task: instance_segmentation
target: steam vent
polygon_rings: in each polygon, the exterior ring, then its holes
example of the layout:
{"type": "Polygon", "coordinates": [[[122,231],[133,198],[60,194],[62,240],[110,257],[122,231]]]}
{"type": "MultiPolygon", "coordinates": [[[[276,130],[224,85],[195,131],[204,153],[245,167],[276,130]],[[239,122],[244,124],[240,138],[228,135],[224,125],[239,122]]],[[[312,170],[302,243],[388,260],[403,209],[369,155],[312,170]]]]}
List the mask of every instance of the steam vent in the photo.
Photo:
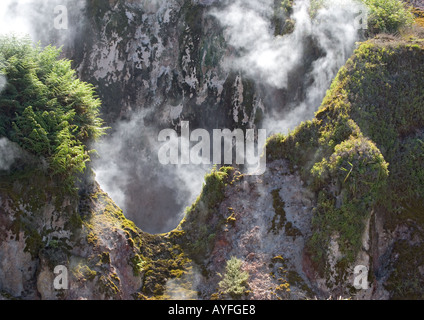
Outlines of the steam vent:
{"type": "MultiPolygon", "coordinates": [[[[0,300],[148,300],[177,301],[156,310],[165,316],[260,315],[259,300],[424,300],[424,1],[385,0],[2,0],[0,4],[0,300]],[[215,305],[203,306],[194,302],[214,300],[215,305]]],[[[276,301],[280,311],[285,307],[276,301]]]]}

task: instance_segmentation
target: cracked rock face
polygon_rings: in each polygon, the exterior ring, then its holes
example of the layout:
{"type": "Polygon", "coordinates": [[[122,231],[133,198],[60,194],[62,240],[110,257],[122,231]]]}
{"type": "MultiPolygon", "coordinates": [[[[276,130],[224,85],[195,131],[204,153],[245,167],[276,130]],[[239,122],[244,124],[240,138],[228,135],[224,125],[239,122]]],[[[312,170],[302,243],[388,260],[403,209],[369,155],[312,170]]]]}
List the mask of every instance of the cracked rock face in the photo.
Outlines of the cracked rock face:
{"type": "Polygon", "coordinates": [[[304,187],[299,175],[290,173],[284,161],[274,161],[268,165],[268,170],[262,177],[246,176],[227,191],[225,195],[226,199],[219,206],[219,217],[223,219],[232,218],[217,232],[212,253],[210,257],[206,259],[205,265],[212,275],[202,286],[203,292],[211,294],[220,278],[216,275],[217,271],[222,273],[226,262],[234,255],[244,261],[242,269],[249,272],[248,285],[251,291],[248,297],[254,299],[302,299],[311,295],[310,283],[302,268],[302,259],[305,240],[310,232],[310,220],[312,216],[312,202],[313,196],[304,187]],[[289,282],[290,286],[284,287],[289,282]]]}
{"type": "Polygon", "coordinates": [[[228,73],[222,71],[219,67],[225,48],[219,25],[208,14],[206,10],[215,1],[210,1],[194,3],[190,1],[157,1],[153,3],[146,1],[132,3],[127,1],[114,1],[102,8],[97,8],[94,3],[87,3],[87,14],[95,14],[95,19],[89,19],[80,43],[65,48],[67,56],[72,57],[79,72],[83,78],[99,87],[100,95],[104,103],[106,120],[110,123],[129,116],[131,112],[146,108],[154,108],[157,124],[169,126],[180,114],[188,115],[195,112],[194,108],[202,110],[219,104],[222,99],[221,95],[228,73]],[[184,104],[184,110],[177,112],[172,109],[184,104]]]}
{"type": "Polygon", "coordinates": [[[0,259],[1,263],[0,268],[0,286],[1,290],[6,292],[15,297],[27,296],[32,299],[34,293],[30,288],[33,282],[38,263],[32,259],[30,254],[25,251],[25,241],[24,234],[20,233],[18,237],[9,230],[5,232],[6,239],[1,242],[0,249],[0,259]]]}
{"type": "MultiPolygon", "coordinates": [[[[113,202],[95,186],[88,200],[81,199],[80,206],[84,207],[83,212],[78,211],[75,200],[66,200],[59,206],[53,200],[43,204],[28,203],[28,199],[13,193],[13,189],[0,192],[0,274],[0,295],[5,298],[56,300],[61,299],[77,300],[82,299],[132,299],[131,295],[141,288],[142,278],[135,274],[132,262],[138,251],[135,247],[128,228],[132,228],[131,224],[124,226],[127,222],[113,202]],[[55,286],[55,280],[67,286],[63,289],[55,286]],[[66,270],[60,273],[55,271],[57,267],[62,267],[66,270]],[[66,272],[66,278],[57,278],[66,272]],[[82,214],[82,221],[77,217],[82,214]]],[[[15,184],[14,189],[19,190],[19,186],[15,184]]],[[[135,228],[133,234],[138,235],[135,228]]]]}

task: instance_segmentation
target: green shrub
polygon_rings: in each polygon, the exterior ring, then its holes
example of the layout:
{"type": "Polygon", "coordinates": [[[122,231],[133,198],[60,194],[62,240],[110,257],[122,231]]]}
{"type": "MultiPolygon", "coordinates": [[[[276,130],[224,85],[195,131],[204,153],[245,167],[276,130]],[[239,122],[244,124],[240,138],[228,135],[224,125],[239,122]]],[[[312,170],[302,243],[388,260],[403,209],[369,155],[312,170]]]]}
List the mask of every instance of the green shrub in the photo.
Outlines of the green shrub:
{"type": "Polygon", "coordinates": [[[246,292],[247,286],[247,282],[249,277],[248,273],[241,270],[242,264],[243,262],[239,259],[235,257],[230,258],[227,262],[224,275],[218,274],[222,279],[218,284],[219,289],[223,294],[231,296],[233,298],[238,298],[246,292]]]}
{"type": "Polygon", "coordinates": [[[388,165],[384,159],[379,149],[370,140],[363,138],[356,138],[352,137],[344,141],[335,147],[335,151],[328,160],[324,159],[320,162],[315,164],[311,171],[312,176],[318,180],[317,185],[321,186],[327,183],[331,180],[339,189],[343,189],[350,195],[361,200],[364,203],[368,203],[368,199],[375,199],[378,192],[382,186],[382,182],[385,181],[388,175],[388,165]]]}
{"type": "Polygon", "coordinates": [[[71,67],[71,61],[59,59],[61,50],[50,46],[43,48],[36,46],[28,38],[0,37],[0,75],[4,76],[7,82],[0,95],[0,137],[3,136],[18,144],[24,149],[37,157],[45,159],[48,164],[50,175],[58,177],[68,186],[72,186],[76,176],[84,171],[92,151],[88,147],[88,143],[104,134],[105,129],[99,116],[100,101],[95,96],[94,87],[89,84],[80,81],[71,67]]]}
{"type": "Polygon", "coordinates": [[[368,23],[368,27],[371,34],[384,33],[397,33],[403,28],[411,26],[414,21],[414,17],[410,10],[406,8],[404,2],[397,0],[363,0],[369,9],[368,23]]]}

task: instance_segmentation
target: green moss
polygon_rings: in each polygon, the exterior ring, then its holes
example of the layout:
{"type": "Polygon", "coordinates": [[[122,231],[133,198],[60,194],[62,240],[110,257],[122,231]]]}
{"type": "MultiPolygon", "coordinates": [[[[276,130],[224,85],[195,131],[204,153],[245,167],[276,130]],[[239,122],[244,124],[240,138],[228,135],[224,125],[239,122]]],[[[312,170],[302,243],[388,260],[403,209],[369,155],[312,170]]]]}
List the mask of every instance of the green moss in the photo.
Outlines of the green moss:
{"type": "Polygon", "coordinates": [[[278,256],[276,256],[271,260],[273,264],[279,263],[283,265],[285,265],[285,259],[280,255],[278,256]]]}
{"type": "Polygon", "coordinates": [[[421,10],[417,8],[413,8],[411,11],[414,15],[415,19],[414,20],[417,25],[421,27],[424,27],[424,10],[421,10]]]}
{"type": "Polygon", "coordinates": [[[81,217],[82,223],[87,230],[87,240],[94,245],[95,245],[99,238],[98,232],[100,228],[114,226],[119,229],[123,230],[127,236],[127,240],[133,244],[133,246],[137,246],[140,244],[142,231],[131,221],[126,218],[120,208],[112,201],[108,195],[99,189],[96,189],[93,193],[87,194],[82,196],[81,202],[90,201],[90,199],[95,198],[97,205],[96,207],[87,206],[84,217],[81,217]]]}
{"type": "Polygon", "coordinates": [[[32,257],[36,257],[38,255],[39,251],[43,246],[44,244],[42,238],[42,237],[38,231],[39,230],[31,229],[29,230],[28,231],[27,229],[25,242],[26,246],[24,250],[25,252],[29,252],[30,253],[32,257]]]}
{"type": "Polygon", "coordinates": [[[424,277],[421,270],[424,263],[422,253],[424,249],[424,244],[418,244],[412,245],[405,240],[400,240],[395,243],[392,253],[398,256],[397,260],[394,262],[393,269],[384,287],[391,293],[391,298],[395,300],[422,300],[424,297],[424,277]]]}
{"type": "Polygon", "coordinates": [[[269,267],[272,271],[271,272],[271,276],[278,281],[278,285],[274,288],[274,292],[277,298],[286,300],[291,298],[292,287],[295,287],[302,291],[302,293],[306,295],[306,297],[313,297],[313,291],[307,284],[299,274],[294,270],[289,269],[285,258],[281,255],[272,258],[269,267]]]}
{"type": "Polygon", "coordinates": [[[110,257],[110,253],[108,252],[104,252],[99,256],[101,257],[99,257],[102,264],[110,264],[111,262],[110,257]]]}
{"type": "Polygon", "coordinates": [[[66,227],[71,230],[77,230],[81,228],[83,224],[83,222],[80,215],[78,213],[74,213],[70,216],[69,223],[66,227]]]}
{"type": "Polygon", "coordinates": [[[71,271],[76,279],[81,282],[92,281],[94,280],[97,275],[97,272],[91,269],[90,268],[89,266],[84,264],[84,265],[79,264],[74,268],[71,271]]]}
{"type": "Polygon", "coordinates": [[[98,281],[98,285],[101,293],[102,292],[108,298],[115,298],[119,295],[120,291],[120,280],[117,274],[115,273],[111,273],[107,275],[101,275],[98,281]]]}
{"type": "Polygon", "coordinates": [[[271,192],[273,199],[273,206],[275,213],[275,214],[272,220],[272,225],[270,230],[269,231],[274,233],[275,234],[276,234],[284,227],[287,222],[286,215],[286,213],[284,209],[285,205],[285,203],[281,198],[279,194],[281,189],[278,189],[271,192]]]}
{"type": "Polygon", "coordinates": [[[307,297],[311,297],[313,296],[313,292],[306,283],[303,279],[297,272],[293,270],[289,270],[286,275],[287,281],[291,286],[295,286],[307,294],[307,297]]]}
{"type": "Polygon", "coordinates": [[[149,264],[144,257],[138,254],[134,255],[130,260],[130,264],[133,268],[133,272],[135,276],[138,276],[145,272],[149,268],[149,264]]]}
{"type": "Polygon", "coordinates": [[[140,253],[135,255],[129,263],[133,266],[134,274],[142,276],[143,284],[141,291],[136,297],[138,299],[168,299],[173,297],[167,294],[167,285],[168,281],[173,281],[177,279],[179,284],[188,290],[191,285],[192,275],[192,262],[181,245],[174,242],[179,242],[180,237],[174,237],[170,234],[156,235],[143,234],[143,241],[139,247],[140,253]]]}
{"type": "MultiPolygon", "coordinates": [[[[10,210],[8,212],[13,215],[11,230],[18,240],[22,232],[25,242],[25,252],[29,252],[34,259],[38,257],[39,252],[48,245],[50,237],[51,229],[45,227],[44,215],[46,211],[51,212],[57,217],[63,217],[65,221],[69,221],[75,213],[73,209],[77,201],[75,194],[66,195],[62,188],[57,188],[57,181],[48,176],[38,161],[34,160],[31,164],[24,165],[20,170],[15,169],[7,174],[0,175],[0,195],[9,201],[10,210]],[[40,184],[43,188],[39,188],[40,184]]],[[[62,250],[69,252],[68,244],[60,239],[54,239],[62,250]]],[[[65,230],[72,230],[70,221],[65,226],[65,230]]]]}
{"type": "Polygon", "coordinates": [[[89,232],[91,233],[87,234],[87,242],[91,245],[96,246],[99,240],[99,236],[93,232],[89,232]]]}
{"type": "Polygon", "coordinates": [[[294,226],[292,222],[287,221],[285,209],[285,202],[281,199],[280,194],[281,189],[276,189],[271,192],[273,199],[273,206],[275,214],[271,222],[271,226],[269,231],[275,234],[279,232],[284,229],[287,236],[297,237],[302,233],[294,226]]]}
{"type": "Polygon", "coordinates": [[[228,208],[228,210],[230,214],[230,216],[226,219],[226,223],[230,225],[234,226],[237,220],[235,216],[235,212],[233,208],[228,208]]]}
{"type": "Polygon", "coordinates": [[[225,197],[225,187],[235,179],[234,176],[238,174],[235,169],[231,167],[224,167],[219,170],[215,169],[205,177],[205,182],[201,194],[192,206],[187,209],[186,215],[177,230],[183,230],[185,236],[186,248],[191,257],[201,266],[202,261],[210,250],[215,238],[216,231],[223,219],[214,219],[219,206],[225,197]]]}
{"type": "MultiPolygon", "coordinates": [[[[353,56],[339,72],[314,119],[301,125],[288,135],[275,135],[268,140],[267,147],[268,156],[272,159],[287,159],[292,170],[298,170],[306,184],[317,196],[312,222],[313,234],[306,244],[314,262],[324,271],[329,240],[335,231],[341,237],[338,241],[343,257],[340,263],[352,262],[361,246],[361,238],[367,219],[374,208],[380,207],[387,212],[386,221],[394,226],[404,220],[402,214],[407,212],[405,203],[422,203],[424,191],[423,158],[423,136],[421,130],[424,125],[424,82],[424,53],[423,44],[396,39],[383,42],[377,39],[361,44],[353,56]]],[[[282,204],[276,201],[276,211],[281,213],[282,204]]],[[[419,221],[420,214],[414,214],[414,220],[419,221]]]]}
{"type": "Polygon", "coordinates": [[[298,228],[294,226],[292,222],[287,222],[284,227],[285,229],[285,234],[288,236],[296,238],[296,237],[301,236],[302,236],[302,234],[298,228]]]}
{"type": "Polygon", "coordinates": [[[281,36],[289,34],[293,32],[294,28],[294,21],[290,18],[293,13],[293,0],[284,0],[279,5],[275,6],[274,13],[272,20],[275,29],[274,34],[276,36],[281,36]]]}

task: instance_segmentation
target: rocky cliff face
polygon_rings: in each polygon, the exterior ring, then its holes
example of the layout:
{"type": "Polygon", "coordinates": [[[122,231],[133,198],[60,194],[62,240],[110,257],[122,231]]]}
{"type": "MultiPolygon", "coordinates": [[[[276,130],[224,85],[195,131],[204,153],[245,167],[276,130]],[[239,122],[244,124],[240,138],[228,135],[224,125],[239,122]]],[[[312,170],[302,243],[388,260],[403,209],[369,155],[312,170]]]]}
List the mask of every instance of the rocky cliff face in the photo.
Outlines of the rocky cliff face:
{"type": "Polygon", "coordinates": [[[134,236],[139,237],[139,232],[133,224],[124,218],[119,208],[94,184],[85,190],[84,196],[79,197],[58,195],[54,186],[42,176],[31,175],[30,181],[24,178],[10,182],[2,175],[1,204],[0,216],[2,222],[0,255],[2,263],[0,270],[1,275],[0,286],[3,298],[44,299],[129,299],[142,285],[141,278],[135,274],[133,261],[139,251],[134,244],[134,236]],[[38,183],[44,184],[45,190],[34,189],[38,183]],[[55,272],[56,268],[62,266],[66,269],[55,272]],[[55,280],[60,285],[55,287],[55,280]]]}
{"type": "Polygon", "coordinates": [[[130,117],[132,111],[148,108],[154,109],[154,122],[161,126],[178,125],[179,116],[196,121],[195,125],[222,126],[231,125],[231,118],[226,115],[230,108],[224,108],[222,101],[231,99],[231,92],[224,92],[224,86],[226,91],[235,90],[236,80],[234,76],[231,83],[226,84],[228,73],[222,70],[220,63],[227,49],[222,34],[222,29],[215,19],[208,15],[207,8],[215,2],[169,1],[142,2],[112,1],[100,4],[95,1],[89,1],[84,12],[87,19],[83,28],[82,39],[68,48],[67,56],[72,57],[75,65],[83,78],[98,86],[102,100],[105,101],[104,114],[109,123],[130,117]]]}
{"type": "MultiPolygon", "coordinates": [[[[210,6],[216,1],[195,2],[189,1],[148,1],[140,2],[116,1],[104,2],[88,1],[84,13],[85,23],[81,28],[79,40],[65,49],[66,55],[72,59],[82,79],[95,84],[103,103],[103,117],[116,130],[115,135],[121,137],[129,134],[129,139],[120,139],[119,156],[114,159],[118,171],[127,178],[123,181],[107,173],[111,163],[100,163],[98,169],[104,173],[105,180],[115,180],[107,183],[110,194],[125,194],[119,204],[124,208],[128,216],[144,229],[151,232],[169,231],[177,224],[180,216],[191,201],[181,201],[182,197],[192,199],[189,192],[176,193],[170,181],[179,181],[179,185],[188,183],[152,164],[157,159],[151,157],[153,147],[144,141],[157,137],[160,128],[174,128],[179,131],[181,119],[189,121],[192,129],[232,128],[236,126],[249,127],[254,125],[257,109],[261,106],[261,102],[252,83],[236,74],[223,69],[222,64],[224,57],[230,54],[224,39],[221,26],[209,13],[210,6]],[[137,128],[123,125],[118,129],[119,123],[124,123],[138,119],[137,128]],[[169,196],[161,200],[157,193],[150,193],[150,189],[161,190],[169,196]],[[147,180],[150,187],[146,188],[147,180]]],[[[101,150],[113,147],[107,142],[101,150]]],[[[197,177],[200,182],[203,173],[197,177]]]]}
{"type": "MultiPolygon", "coordinates": [[[[223,1],[111,1],[107,2],[87,1],[85,9],[78,11],[82,18],[73,32],[78,34],[77,40],[65,43],[65,55],[72,60],[82,79],[95,85],[103,102],[103,117],[112,127],[111,138],[98,148],[104,154],[103,158],[112,160],[97,163],[100,182],[138,226],[152,233],[168,231],[178,223],[184,210],[197,195],[205,170],[190,179],[184,170],[171,172],[157,166],[152,139],[156,139],[159,129],[174,128],[179,132],[181,120],[189,121],[191,130],[202,129],[266,128],[270,130],[288,130],[307,117],[311,117],[338,69],[352,53],[355,38],[347,24],[341,32],[333,32],[330,25],[320,24],[314,32],[308,24],[300,26],[290,39],[279,36],[293,32],[293,20],[289,19],[293,11],[291,4],[282,10],[280,1],[268,0],[259,13],[260,23],[266,24],[251,41],[244,39],[241,48],[237,47],[237,37],[233,33],[247,21],[241,21],[241,26],[234,26],[221,13],[229,10],[230,3],[223,1]],[[240,68],[234,66],[243,64],[239,52],[248,51],[254,58],[262,46],[265,53],[260,61],[263,65],[249,67],[248,62],[240,68]],[[168,195],[166,200],[148,191],[145,184],[148,180],[149,189],[161,190],[168,195]],[[268,54],[272,60],[279,59],[275,69],[267,67],[268,54]],[[269,74],[275,74],[275,78],[282,81],[283,85],[276,85],[274,80],[268,82],[269,74]],[[180,188],[177,194],[173,188],[174,184],[180,188]],[[198,181],[195,187],[190,187],[194,180],[198,181]],[[293,116],[288,115],[296,108],[293,116]],[[328,66],[324,71],[321,66],[328,66]]],[[[253,1],[239,6],[246,6],[254,13],[253,1]]]]}
{"type": "MultiPolygon", "coordinates": [[[[91,177],[87,178],[78,195],[60,195],[42,172],[12,181],[2,174],[0,184],[0,288],[3,298],[48,299],[71,299],[228,298],[218,287],[226,262],[234,255],[243,261],[241,269],[250,273],[242,299],[292,299],[342,297],[384,299],[422,296],[423,264],[419,256],[422,246],[422,189],[413,194],[392,193],[389,206],[383,182],[393,190],[404,189],[397,181],[413,181],[410,185],[421,186],[421,175],[412,178],[422,153],[422,118],[409,119],[399,115],[396,108],[404,108],[417,115],[423,114],[391,93],[403,85],[412,88],[409,97],[416,107],[422,105],[421,68],[406,69],[400,63],[403,58],[417,66],[423,65],[422,34],[405,43],[393,38],[379,39],[371,44],[380,60],[372,60],[365,49],[350,61],[333,86],[316,117],[287,136],[276,135],[267,143],[267,173],[258,177],[241,175],[235,168],[225,168],[208,175],[199,198],[182,214],[194,195],[200,195],[200,187],[193,193],[181,186],[196,178],[156,166],[151,155],[152,139],[162,127],[180,129],[180,120],[188,120],[193,128],[250,128],[264,126],[264,117],[271,114],[278,118],[296,104],[308,101],[308,88],[323,89],[312,85],[316,79],[311,74],[328,54],[325,44],[310,35],[303,37],[300,64],[290,70],[288,85],[280,89],[264,81],[254,81],[246,71],[236,71],[225,64],[240,55],[228,42],[223,26],[210,11],[229,4],[221,1],[90,1],[76,5],[70,12],[73,36],[65,40],[56,33],[48,35],[58,44],[64,44],[64,56],[71,59],[81,78],[95,85],[103,102],[102,115],[111,127],[110,137],[99,148],[102,157],[111,160],[95,164],[99,180],[105,181],[111,195],[124,195],[119,208],[91,177]],[[362,100],[362,93],[373,86],[373,81],[383,81],[388,91],[378,92],[378,108],[372,102],[362,100]],[[53,285],[58,275],[53,272],[56,266],[65,266],[69,273],[69,288],[57,290],[53,285]],[[368,289],[354,289],[357,265],[367,268],[368,289]],[[378,126],[372,126],[377,113],[391,114],[378,126]],[[420,200],[417,206],[405,205],[415,197],[420,200]],[[104,180],[99,176],[108,170],[110,174],[104,180]],[[394,141],[385,141],[387,133],[394,141]],[[400,159],[407,164],[405,172],[400,159]],[[393,108],[387,111],[386,102],[393,108]],[[368,83],[360,76],[369,77],[368,83]]],[[[292,32],[289,16],[276,14],[270,26],[276,36],[292,32]]],[[[323,66],[338,69],[321,75],[325,95],[325,84],[352,53],[342,45],[338,56],[330,56],[331,60],[341,59],[342,63],[323,66]]],[[[275,1],[275,9],[279,9],[280,1],[275,1]]],[[[341,39],[329,37],[336,44],[341,39]]]]}

